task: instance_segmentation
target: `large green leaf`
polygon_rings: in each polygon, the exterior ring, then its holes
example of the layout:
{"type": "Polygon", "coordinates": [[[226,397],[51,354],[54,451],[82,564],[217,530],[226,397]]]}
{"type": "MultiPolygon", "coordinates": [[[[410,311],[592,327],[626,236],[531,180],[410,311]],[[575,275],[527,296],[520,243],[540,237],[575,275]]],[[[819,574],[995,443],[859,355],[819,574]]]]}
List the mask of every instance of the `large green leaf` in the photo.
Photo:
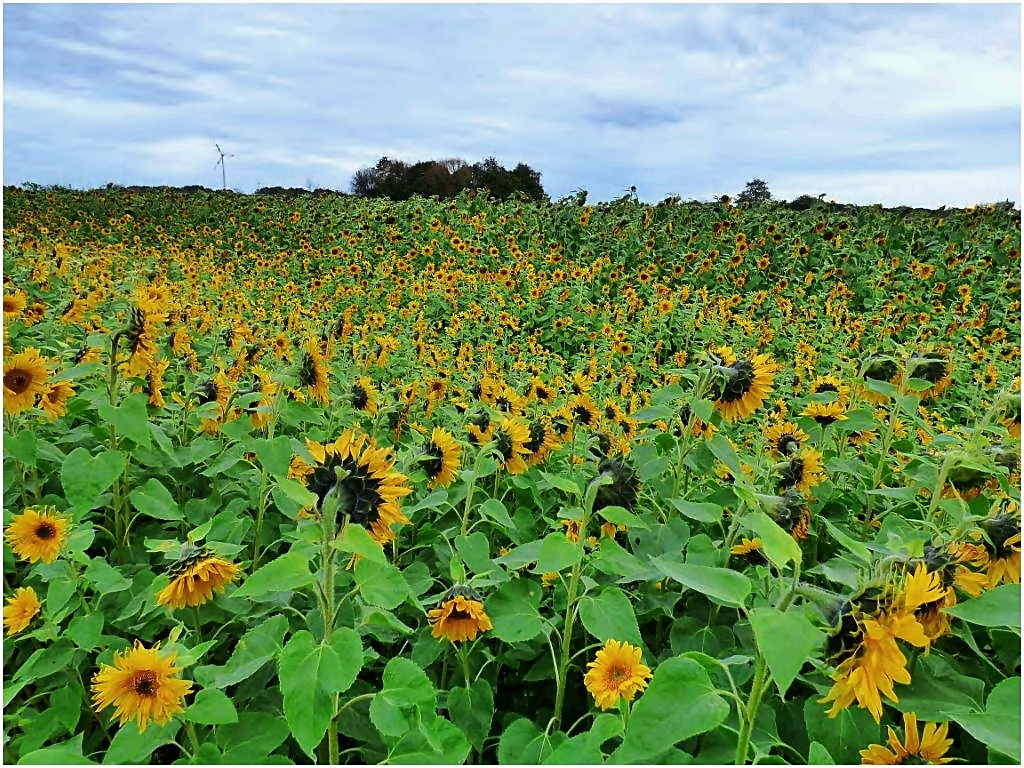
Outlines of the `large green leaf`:
{"type": "Polygon", "coordinates": [[[260,763],[274,750],[284,742],[289,733],[288,725],[279,715],[261,712],[239,712],[238,723],[217,727],[217,740],[223,751],[223,763],[233,765],[260,763]]]}
{"type": "Polygon", "coordinates": [[[553,752],[559,742],[565,739],[564,734],[557,733],[550,736],[540,731],[532,721],[526,718],[519,718],[507,726],[502,733],[498,747],[498,764],[536,765],[540,763],[553,752]],[[555,737],[562,736],[560,740],[555,737]]]}
{"type": "Polygon", "coordinates": [[[98,409],[99,415],[106,421],[113,425],[118,433],[127,437],[142,448],[150,448],[152,439],[148,421],[147,407],[148,395],[144,393],[135,393],[125,397],[121,404],[116,407],[106,403],[101,404],[98,409]]]}
{"type": "Polygon", "coordinates": [[[648,761],[681,741],[716,728],[727,718],[730,707],[726,700],[719,695],[702,666],[691,659],[676,657],[663,662],[657,667],[648,688],[633,705],[628,725],[621,746],[614,754],[615,762],[635,763],[648,761]]]}
{"type": "Polygon", "coordinates": [[[988,697],[985,713],[973,713],[951,712],[947,715],[957,722],[974,737],[986,745],[1020,763],[1021,757],[1021,677],[1012,677],[1002,681],[994,687],[988,697]]]}
{"type": "Polygon", "coordinates": [[[401,604],[409,595],[409,586],[399,569],[389,563],[379,563],[363,559],[356,563],[354,570],[355,579],[361,595],[367,603],[386,609],[392,609],[401,604]]]}
{"type": "Polygon", "coordinates": [[[367,561],[386,564],[387,559],[380,544],[374,540],[363,526],[350,523],[344,527],[340,536],[336,539],[334,546],[340,551],[348,552],[359,555],[367,561]]]}
{"type": "Polygon", "coordinates": [[[200,690],[197,694],[193,702],[186,710],[184,717],[192,722],[210,725],[220,725],[238,722],[238,714],[232,701],[221,690],[214,688],[200,690]]]}
{"type": "Polygon", "coordinates": [[[663,574],[681,583],[688,588],[704,594],[711,600],[729,606],[741,606],[752,589],[750,581],[745,575],[725,568],[696,565],[671,561],[664,557],[655,557],[650,560],[663,574]]]}
{"type": "Polygon", "coordinates": [[[447,705],[451,719],[463,732],[475,749],[482,750],[484,740],[489,733],[494,712],[494,699],[491,687],[487,680],[480,678],[475,681],[470,688],[454,687],[448,692],[447,705]]]}
{"type": "Polygon", "coordinates": [[[990,627],[1003,627],[1021,630],[1021,584],[1005,584],[985,592],[981,596],[943,610],[948,614],[972,623],[990,627]]]}
{"type": "Polygon", "coordinates": [[[94,762],[83,756],[82,751],[82,745],[84,733],[79,733],[67,741],[30,752],[22,756],[18,762],[19,765],[54,765],[82,764],[94,765],[94,762]]]}
{"type": "Polygon", "coordinates": [[[428,715],[416,728],[405,733],[390,752],[389,764],[422,764],[455,765],[462,763],[468,755],[471,746],[462,731],[452,723],[441,717],[434,716],[432,720],[428,715]]]}
{"type": "Polygon", "coordinates": [[[928,655],[918,658],[912,677],[911,683],[898,689],[899,701],[895,706],[902,712],[915,712],[921,721],[939,722],[945,719],[944,712],[970,712],[980,709],[985,687],[982,680],[961,674],[953,664],[934,651],[928,655]]]}
{"type": "Polygon", "coordinates": [[[836,764],[845,765],[861,764],[860,751],[872,744],[881,743],[881,726],[877,724],[867,710],[852,706],[842,710],[834,719],[828,716],[829,705],[820,703],[814,695],[805,700],[803,708],[807,736],[821,745],[834,760],[836,764]]]}
{"type": "Polygon", "coordinates": [[[540,584],[526,579],[515,579],[504,584],[487,598],[485,602],[486,611],[493,624],[492,634],[499,639],[508,643],[530,640],[540,634],[543,628],[543,620],[539,612],[542,590],[540,584]]]}
{"type": "Polygon", "coordinates": [[[371,721],[381,734],[390,737],[400,737],[415,726],[427,713],[434,714],[436,703],[436,691],[423,669],[411,661],[402,657],[395,657],[388,662],[383,672],[383,688],[372,700],[369,712],[371,721]]]}
{"type": "Polygon", "coordinates": [[[140,733],[136,722],[130,722],[120,728],[113,737],[102,762],[106,764],[122,765],[127,764],[148,764],[151,753],[159,747],[172,742],[181,726],[179,722],[173,720],[162,726],[150,722],[144,732],[140,733]]]}
{"type": "Polygon", "coordinates": [[[801,611],[794,609],[783,612],[771,607],[762,607],[751,610],[749,616],[759,650],[764,656],[780,694],[783,698],[788,688],[813,650],[820,646],[824,639],[824,633],[813,625],[801,611]]]}
{"type": "Polygon", "coordinates": [[[570,541],[564,533],[551,533],[542,540],[538,557],[538,562],[534,569],[535,573],[557,572],[575,564],[581,553],[578,545],[570,541]]]}
{"type": "Polygon", "coordinates": [[[143,485],[135,489],[128,495],[133,506],[140,512],[149,517],[162,520],[182,520],[183,516],[176,502],[163,484],[157,478],[151,478],[143,485]]]}
{"type": "Polygon", "coordinates": [[[246,633],[238,643],[226,664],[222,666],[202,666],[195,669],[195,679],[205,687],[224,688],[247,679],[277,655],[281,650],[288,623],[285,616],[278,614],[260,624],[246,633]]]}
{"type": "Polygon", "coordinates": [[[614,587],[607,587],[596,596],[586,595],[579,602],[579,613],[582,623],[589,633],[602,642],[612,639],[628,642],[636,646],[642,645],[638,624],[630,600],[622,590],[614,587]]]}
{"type": "Polygon", "coordinates": [[[743,524],[756,533],[761,539],[765,556],[780,569],[785,567],[786,563],[791,560],[796,563],[801,562],[802,553],[798,544],[792,537],[764,512],[757,510],[748,513],[743,519],[743,524]]]}
{"type": "Polygon", "coordinates": [[[85,447],[78,447],[65,458],[61,467],[60,476],[66,499],[77,512],[86,512],[98,505],[99,496],[112,486],[114,480],[124,471],[126,459],[125,454],[119,451],[107,450],[93,458],[85,447]]]}
{"type": "Polygon", "coordinates": [[[236,598],[245,597],[256,600],[272,595],[294,590],[312,583],[316,575],[309,570],[309,558],[302,553],[293,551],[281,556],[261,567],[246,579],[243,585],[232,596],[236,598]]]}

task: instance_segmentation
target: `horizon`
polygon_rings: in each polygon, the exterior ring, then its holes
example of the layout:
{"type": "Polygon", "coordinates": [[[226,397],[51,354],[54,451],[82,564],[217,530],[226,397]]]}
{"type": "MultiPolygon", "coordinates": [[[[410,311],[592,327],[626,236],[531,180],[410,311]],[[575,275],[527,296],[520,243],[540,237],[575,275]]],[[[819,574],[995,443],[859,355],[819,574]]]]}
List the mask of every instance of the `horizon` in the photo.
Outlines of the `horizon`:
{"type": "Polygon", "coordinates": [[[227,187],[246,195],[261,187],[348,189],[353,173],[385,156],[410,162],[457,157],[473,162],[492,156],[509,169],[522,161],[542,174],[541,182],[552,200],[586,188],[593,200],[614,200],[636,185],[638,197],[650,203],[671,195],[700,200],[736,195],[752,177],[763,178],[778,199],[821,195],[850,204],[935,208],[1020,200],[1020,5],[889,5],[634,5],[212,6],[4,5],[4,186],[38,183],[96,190],[111,182],[123,186],[222,186],[216,143],[227,153],[227,187]]]}

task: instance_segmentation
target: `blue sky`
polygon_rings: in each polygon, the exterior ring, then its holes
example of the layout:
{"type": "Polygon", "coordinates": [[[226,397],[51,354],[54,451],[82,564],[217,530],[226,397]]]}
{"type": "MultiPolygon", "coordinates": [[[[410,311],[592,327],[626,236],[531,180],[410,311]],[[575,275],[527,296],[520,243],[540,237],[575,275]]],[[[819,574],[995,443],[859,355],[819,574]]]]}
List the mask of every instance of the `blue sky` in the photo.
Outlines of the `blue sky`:
{"type": "Polygon", "coordinates": [[[766,180],[777,197],[824,193],[840,201],[937,206],[1021,198],[1021,5],[18,5],[4,4],[4,185],[32,181],[94,188],[106,183],[220,186],[214,142],[236,156],[227,160],[227,186],[250,193],[259,185],[347,187],[353,172],[385,155],[409,161],[457,157],[473,162],[492,155],[509,167],[522,160],[536,169],[553,198],[586,187],[592,200],[618,197],[633,183],[642,199],[653,201],[672,193],[699,200],[737,192],[755,175],[766,180]]]}

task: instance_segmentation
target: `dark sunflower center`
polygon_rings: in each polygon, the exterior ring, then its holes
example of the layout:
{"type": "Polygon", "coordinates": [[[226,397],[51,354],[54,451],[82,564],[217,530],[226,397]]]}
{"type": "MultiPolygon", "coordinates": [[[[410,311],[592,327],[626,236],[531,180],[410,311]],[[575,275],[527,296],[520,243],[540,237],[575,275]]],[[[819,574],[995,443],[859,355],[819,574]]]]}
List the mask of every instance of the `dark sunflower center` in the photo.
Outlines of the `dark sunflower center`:
{"type": "Polygon", "coordinates": [[[555,419],[552,423],[555,431],[559,436],[563,436],[568,432],[569,428],[569,424],[563,419],[559,418],[560,419],[555,419]]]}
{"type": "Polygon", "coordinates": [[[803,460],[798,457],[791,460],[784,465],[780,473],[779,487],[784,489],[796,486],[803,478],[804,464],[803,460]]]}
{"type": "Polygon", "coordinates": [[[56,526],[50,522],[41,522],[36,528],[34,533],[37,538],[45,541],[56,537],[57,533],[56,526]]]}
{"type": "Polygon", "coordinates": [[[622,460],[605,458],[598,466],[599,472],[610,475],[612,483],[598,487],[594,505],[595,511],[611,506],[620,506],[628,510],[635,509],[639,493],[639,479],[631,466],[622,460]]]}
{"type": "Polygon", "coordinates": [[[824,382],[817,385],[813,390],[815,394],[826,392],[838,393],[838,388],[833,384],[828,382],[824,382]]]}
{"type": "Polygon", "coordinates": [[[426,452],[429,457],[421,461],[429,478],[433,480],[441,473],[443,465],[443,452],[439,446],[431,441],[426,448],[426,452]]]}
{"type": "Polygon", "coordinates": [[[986,541],[986,547],[996,559],[1009,557],[1013,552],[1012,547],[1007,545],[1006,541],[1021,532],[1014,517],[1005,513],[1001,513],[990,519],[979,523],[991,541],[991,545],[986,541]]]}
{"type": "Polygon", "coordinates": [[[13,369],[4,374],[3,378],[5,387],[16,394],[20,394],[27,390],[31,383],[32,377],[29,372],[19,369],[13,369]]]}
{"type": "Polygon", "coordinates": [[[382,498],[379,492],[380,482],[366,473],[365,469],[349,459],[341,461],[332,458],[325,466],[317,468],[313,473],[309,489],[318,496],[320,507],[329,492],[336,487],[340,501],[338,516],[347,515],[351,521],[366,527],[377,521],[380,516],[379,508],[382,498]],[[349,473],[339,484],[335,470],[339,466],[349,473]]]}
{"type": "Polygon", "coordinates": [[[155,673],[151,671],[141,671],[136,674],[132,681],[132,688],[137,695],[148,697],[152,697],[157,693],[158,687],[155,673]]]}
{"type": "Polygon", "coordinates": [[[574,419],[585,426],[589,426],[592,424],[594,415],[589,409],[582,405],[577,405],[572,411],[574,419]]]}
{"type": "Polygon", "coordinates": [[[931,359],[924,362],[920,362],[915,365],[913,372],[913,376],[927,381],[933,385],[943,378],[946,372],[946,361],[939,359],[931,359]]]}
{"type": "Polygon", "coordinates": [[[511,407],[511,402],[507,398],[503,396],[499,396],[495,401],[495,407],[500,411],[508,413],[511,407]]]}
{"type": "Polygon", "coordinates": [[[473,620],[473,616],[469,613],[458,609],[452,609],[448,616],[449,620],[456,621],[460,621],[473,620]]]}
{"type": "Polygon", "coordinates": [[[368,394],[366,390],[362,385],[357,383],[352,387],[352,406],[358,409],[364,409],[368,403],[368,394]]]}
{"type": "Polygon", "coordinates": [[[215,383],[211,380],[207,380],[197,391],[200,404],[204,404],[216,401],[217,397],[217,392],[215,383]]]}
{"type": "Polygon", "coordinates": [[[506,430],[499,430],[494,437],[498,450],[502,456],[504,461],[509,461],[513,455],[512,437],[506,430]]]}
{"type": "Polygon", "coordinates": [[[720,384],[720,390],[719,401],[726,403],[732,402],[743,398],[751,389],[755,376],[754,368],[748,360],[740,359],[731,366],[722,369],[726,380],[720,384]]]}
{"type": "Polygon", "coordinates": [[[790,434],[786,434],[779,438],[778,445],[779,452],[784,455],[788,455],[799,449],[800,444],[796,437],[790,434]]]}
{"type": "Polygon", "coordinates": [[[890,360],[874,360],[866,369],[864,373],[865,378],[881,381],[888,381],[894,377],[897,371],[897,367],[895,362],[890,360]]]}
{"type": "Polygon", "coordinates": [[[537,387],[536,392],[538,398],[542,400],[548,400],[550,397],[550,392],[546,388],[542,387],[537,387]]]}
{"type": "Polygon", "coordinates": [[[304,352],[301,360],[301,364],[298,378],[302,386],[311,386],[316,380],[316,365],[314,359],[308,352],[304,352]]]}
{"type": "Polygon", "coordinates": [[[538,422],[532,422],[530,425],[530,436],[525,445],[526,449],[532,454],[537,452],[542,447],[546,435],[546,431],[544,425],[538,422]]]}
{"type": "Polygon", "coordinates": [[[630,677],[629,670],[624,667],[616,665],[609,670],[608,677],[613,683],[620,683],[630,677]]]}
{"type": "Polygon", "coordinates": [[[837,417],[830,413],[819,413],[813,417],[817,424],[824,426],[827,426],[837,421],[837,417]]]}

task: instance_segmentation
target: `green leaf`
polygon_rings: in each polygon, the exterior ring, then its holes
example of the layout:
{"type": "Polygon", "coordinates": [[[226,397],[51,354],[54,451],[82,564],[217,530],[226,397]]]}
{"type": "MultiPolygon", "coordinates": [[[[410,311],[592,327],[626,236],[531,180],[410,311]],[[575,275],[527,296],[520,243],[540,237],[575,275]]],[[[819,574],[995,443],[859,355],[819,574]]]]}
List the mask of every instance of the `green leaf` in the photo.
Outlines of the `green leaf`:
{"type": "Polygon", "coordinates": [[[865,544],[852,538],[841,529],[826,518],[818,517],[825,525],[830,534],[851,553],[864,562],[871,563],[871,556],[870,552],[865,544]]]}
{"type": "Polygon", "coordinates": [[[544,765],[598,765],[604,763],[604,756],[599,747],[594,744],[590,733],[582,733],[568,739],[562,743],[543,761],[544,765]]]}
{"type": "Polygon", "coordinates": [[[836,763],[825,747],[817,741],[812,741],[809,748],[808,761],[808,765],[833,765],[836,763]]]}
{"type": "Polygon", "coordinates": [[[574,481],[560,475],[540,471],[541,478],[546,482],[549,487],[558,489],[575,497],[581,496],[582,492],[578,484],[574,481]]]}
{"type": "Polygon", "coordinates": [[[271,440],[265,439],[256,439],[252,441],[254,450],[261,465],[269,473],[279,478],[286,478],[293,452],[290,438],[283,436],[278,436],[271,440]]]}
{"type": "Polygon", "coordinates": [[[624,525],[631,529],[639,529],[646,530],[650,527],[638,517],[621,506],[612,505],[598,509],[598,514],[607,521],[619,525],[624,525]]]}
{"type": "Polygon", "coordinates": [[[32,682],[39,680],[65,668],[69,665],[76,652],[74,648],[63,639],[52,645],[35,650],[27,661],[14,672],[13,682],[25,681],[32,682]]]}
{"type": "Polygon", "coordinates": [[[81,650],[90,651],[97,647],[99,643],[104,624],[104,616],[98,612],[74,618],[67,629],[66,634],[81,650]]]}
{"type": "Polygon", "coordinates": [[[426,497],[418,502],[404,513],[411,518],[418,512],[438,507],[446,501],[448,497],[447,491],[442,488],[434,491],[426,497]]]}
{"type": "Polygon", "coordinates": [[[392,750],[388,759],[389,764],[427,764],[450,765],[462,763],[469,754],[470,744],[460,729],[444,718],[435,716],[432,720],[428,717],[423,720],[418,727],[405,733],[392,750]]]}
{"type": "Polygon", "coordinates": [[[516,531],[517,527],[512,519],[503,503],[498,499],[488,498],[480,505],[479,510],[481,514],[495,521],[504,529],[506,533],[516,531]]]}
{"type": "Polygon", "coordinates": [[[691,502],[678,498],[670,499],[670,503],[682,514],[692,519],[705,523],[717,523],[721,521],[724,510],[719,504],[691,502]]]}
{"type": "Polygon", "coordinates": [[[282,495],[291,501],[301,509],[309,507],[314,507],[318,502],[318,497],[307,489],[303,484],[295,480],[282,477],[275,478],[275,490],[279,490],[282,495]]]}
{"type": "Polygon", "coordinates": [[[345,526],[341,534],[335,541],[334,545],[339,551],[348,552],[359,555],[367,561],[383,564],[387,564],[387,559],[380,544],[372,538],[365,528],[361,525],[350,523],[345,526]]]}
{"type": "Polygon", "coordinates": [[[814,695],[805,700],[803,708],[807,736],[813,741],[820,743],[838,765],[851,765],[860,764],[860,750],[865,749],[868,745],[881,743],[881,726],[876,723],[868,711],[854,706],[844,709],[834,718],[830,718],[827,713],[830,706],[818,702],[814,695]]]}
{"type": "Polygon", "coordinates": [[[148,421],[147,405],[148,401],[148,395],[144,393],[134,393],[124,398],[120,405],[116,407],[106,403],[101,404],[97,409],[100,416],[114,427],[118,434],[126,436],[139,446],[145,448],[150,448],[152,439],[148,421]]]}
{"type": "Polygon", "coordinates": [[[665,575],[681,583],[688,588],[704,594],[713,601],[728,606],[741,606],[751,591],[750,579],[740,573],[723,568],[680,563],[668,560],[663,557],[653,557],[650,562],[665,575]]]}
{"type": "Polygon", "coordinates": [[[660,420],[668,420],[673,418],[677,411],[666,405],[653,405],[648,407],[641,409],[632,414],[631,418],[642,423],[648,423],[660,420]]]}
{"type": "Polygon", "coordinates": [[[61,468],[60,476],[66,499],[77,512],[87,512],[99,503],[98,497],[110,488],[116,478],[120,476],[125,467],[126,457],[121,451],[108,450],[93,458],[85,448],[79,446],[65,458],[61,468]]]}
{"type": "Polygon", "coordinates": [[[795,540],[773,520],[763,512],[758,510],[749,512],[742,520],[743,524],[756,533],[761,539],[764,552],[767,558],[780,569],[784,568],[787,562],[791,560],[798,564],[802,559],[802,553],[799,546],[795,540]]]}
{"type": "Polygon", "coordinates": [[[539,613],[542,590],[538,583],[524,579],[515,579],[504,584],[487,598],[485,602],[486,611],[493,624],[492,635],[507,643],[521,642],[532,639],[542,632],[544,623],[539,613]]]}
{"type": "Polygon", "coordinates": [[[455,687],[448,692],[447,706],[451,719],[465,734],[471,744],[478,750],[482,750],[484,741],[490,731],[494,710],[494,699],[491,687],[487,680],[480,678],[475,681],[471,688],[455,687]]]}
{"type": "Polygon", "coordinates": [[[1019,764],[1021,760],[1021,677],[1012,677],[1004,680],[994,687],[988,697],[985,713],[949,713],[949,717],[953,719],[966,729],[972,736],[993,749],[1009,757],[1019,764]]]}
{"type": "Polygon", "coordinates": [[[550,740],[542,733],[532,721],[526,718],[519,718],[506,727],[501,736],[498,747],[498,764],[537,765],[553,751],[550,740]]]}
{"type": "Polygon", "coordinates": [[[163,484],[157,478],[151,478],[147,482],[130,493],[129,498],[136,509],[144,515],[161,520],[182,520],[183,517],[178,505],[163,484]]]}
{"type": "Polygon", "coordinates": [[[373,697],[369,711],[370,719],[381,734],[396,737],[404,734],[414,726],[424,713],[434,713],[436,702],[436,692],[425,672],[410,660],[396,656],[387,663],[383,675],[383,689],[373,697]]]}
{"type": "Polygon", "coordinates": [[[333,702],[329,686],[325,686],[325,681],[332,683],[339,681],[346,671],[337,669],[339,659],[332,647],[315,643],[312,633],[302,630],[293,635],[281,653],[279,664],[279,675],[285,717],[296,741],[307,755],[314,758],[314,751],[323,739],[331,718],[333,702]]]}
{"type": "Polygon", "coordinates": [[[278,654],[282,647],[283,639],[288,627],[287,617],[279,614],[268,619],[246,633],[238,643],[227,663],[222,666],[202,666],[195,670],[196,679],[205,687],[225,688],[248,678],[278,654]]]}
{"type": "Polygon", "coordinates": [[[982,680],[961,674],[949,661],[934,651],[927,656],[918,657],[910,685],[899,688],[899,702],[894,706],[903,712],[915,712],[920,721],[939,722],[946,719],[945,714],[954,712],[965,713],[980,710],[985,686],[982,680]]]}
{"type": "Polygon", "coordinates": [[[697,418],[706,423],[710,423],[714,410],[714,405],[712,401],[694,398],[688,401],[692,412],[697,418]]]}
{"type": "Polygon", "coordinates": [[[564,533],[556,533],[548,534],[541,542],[537,565],[533,568],[534,573],[556,572],[575,565],[581,553],[580,547],[569,540],[564,533]]]}
{"type": "Polygon", "coordinates": [[[69,764],[88,765],[97,764],[82,755],[82,745],[84,733],[79,733],[67,741],[30,752],[22,756],[18,762],[19,765],[64,765],[69,764]]]}
{"type": "Polygon", "coordinates": [[[739,458],[732,446],[724,436],[720,433],[716,433],[711,440],[708,440],[704,443],[713,454],[717,458],[727,467],[737,482],[742,482],[745,477],[741,467],[739,458]]]}
{"type": "Polygon", "coordinates": [[[73,733],[80,719],[82,713],[83,703],[87,698],[83,689],[78,683],[72,681],[53,690],[50,694],[50,708],[56,719],[69,733],[73,733]]]}
{"type": "Polygon", "coordinates": [[[213,688],[201,690],[197,693],[193,702],[187,709],[184,716],[191,722],[209,725],[219,725],[237,722],[238,716],[234,704],[221,690],[213,688]]]}
{"type": "Polygon", "coordinates": [[[243,712],[239,713],[237,723],[218,727],[217,732],[218,741],[223,751],[222,762],[227,765],[236,765],[262,763],[269,754],[283,743],[289,734],[288,724],[278,715],[260,712],[243,712]]]}
{"type": "Polygon", "coordinates": [[[495,562],[510,570],[515,570],[538,559],[542,541],[536,540],[517,547],[504,556],[495,559],[495,562]]]}
{"type": "Polygon", "coordinates": [[[643,645],[635,615],[629,599],[623,591],[614,587],[607,587],[596,596],[586,595],[579,601],[579,613],[581,621],[588,632],[601,642],[611,639],[628,642],[635,646],[643,645]]]}
{"type": "Polygon", "coordinates": [[[331,693],[345,693],[355,681],[363,665],[363,650],[360,636],[355,630],[345,627],[335,628],[330,642],[323,652],[328,663],[322,664],[320,670],[320,682],[331,693]]]}
{"type": "Polygon", "coordinates": [[[990,627],[1003,627],[1021,630],[1021,584],[1005,584],[985,592],[978,597],[948,608],[942,609],[948,614],[972,623],[990,627]]]}
{"type": "Polygon", "coordinates": [[[389,563],[383,564],[363,559],[357,562],[354,568],[355,579],[362,597],[367,603],[386,609],[392,609],[401,604],[410,594],[408,584],[402,575],[401,571],[389,563]]]}
{"type": "Polygon", "coordinates": [[[783,612],[771,607],[763,607],[750,610],[749,617],[758,647],[764,657],[782,698],[812,652],[824,642],[824,633],[813,625],[802,612],[793,609],[783,612]]]}
{"type": "Polygon", "coordinates": [[[614,755],[616,763],[636,763],[648,761],[681,741],[717,728],[729,714],[730,706],[718,693],[701,665],[690,659],[675,657],[662,662],[657,668],[647,689],[633,705],[628,725],[621,745],[614,755]]]}
{"type": "Polygon", "coordinates": [[[132,586],[132,582],[124,576],[114,567],[101,558],[96,558],[91,561],[84,574],[85,580],[93,585],[98,593],[103,595],[128,589],[132,586]]]}
{"type": "Polygon", "coordinates": [[[458,535],[455,540],[456,549],[472,572],[476,574],[481,574],[495,569],[489,555],[489,543],[486,535],[478,531],[468,536],[458,535]]]}
{"type": "Polygon", "coordinates": [[[161,726],[151,722],[141,734],[135,722],[130,722],[120,728],[114,736],[102,762],[106,764],[148,764],[150,755],[158,747],[171,743],[180,727],[179,721],[171,720],[167,725],[161,726]]]}
{"type": "Polygon", "coordinates": [[[246,597],[255,600],[271,595],[294,590],[312,583],[316,576],[309,569],[309,557],[299,552],[290,552],[261,567],[246,579],[243,585],[232,594],[234,598],[246,597]]]}
{"type": "Polygon", "coordinates": [[[36,438],[35,433],[28,429],[23,429],[14,436],[4,436],[4,453],[14,458],[29,467],[35,467],[38,455],[36,438]]]}
{"type": "Polygon", "coordinates": [[[611,538],[602,538],[600,550],[592,561],[594,567],[601,572],[623,577],[623,580],[635,581],[655,578],[658,574],[642,563],[640,559],[627,551],[611,538]]]}

